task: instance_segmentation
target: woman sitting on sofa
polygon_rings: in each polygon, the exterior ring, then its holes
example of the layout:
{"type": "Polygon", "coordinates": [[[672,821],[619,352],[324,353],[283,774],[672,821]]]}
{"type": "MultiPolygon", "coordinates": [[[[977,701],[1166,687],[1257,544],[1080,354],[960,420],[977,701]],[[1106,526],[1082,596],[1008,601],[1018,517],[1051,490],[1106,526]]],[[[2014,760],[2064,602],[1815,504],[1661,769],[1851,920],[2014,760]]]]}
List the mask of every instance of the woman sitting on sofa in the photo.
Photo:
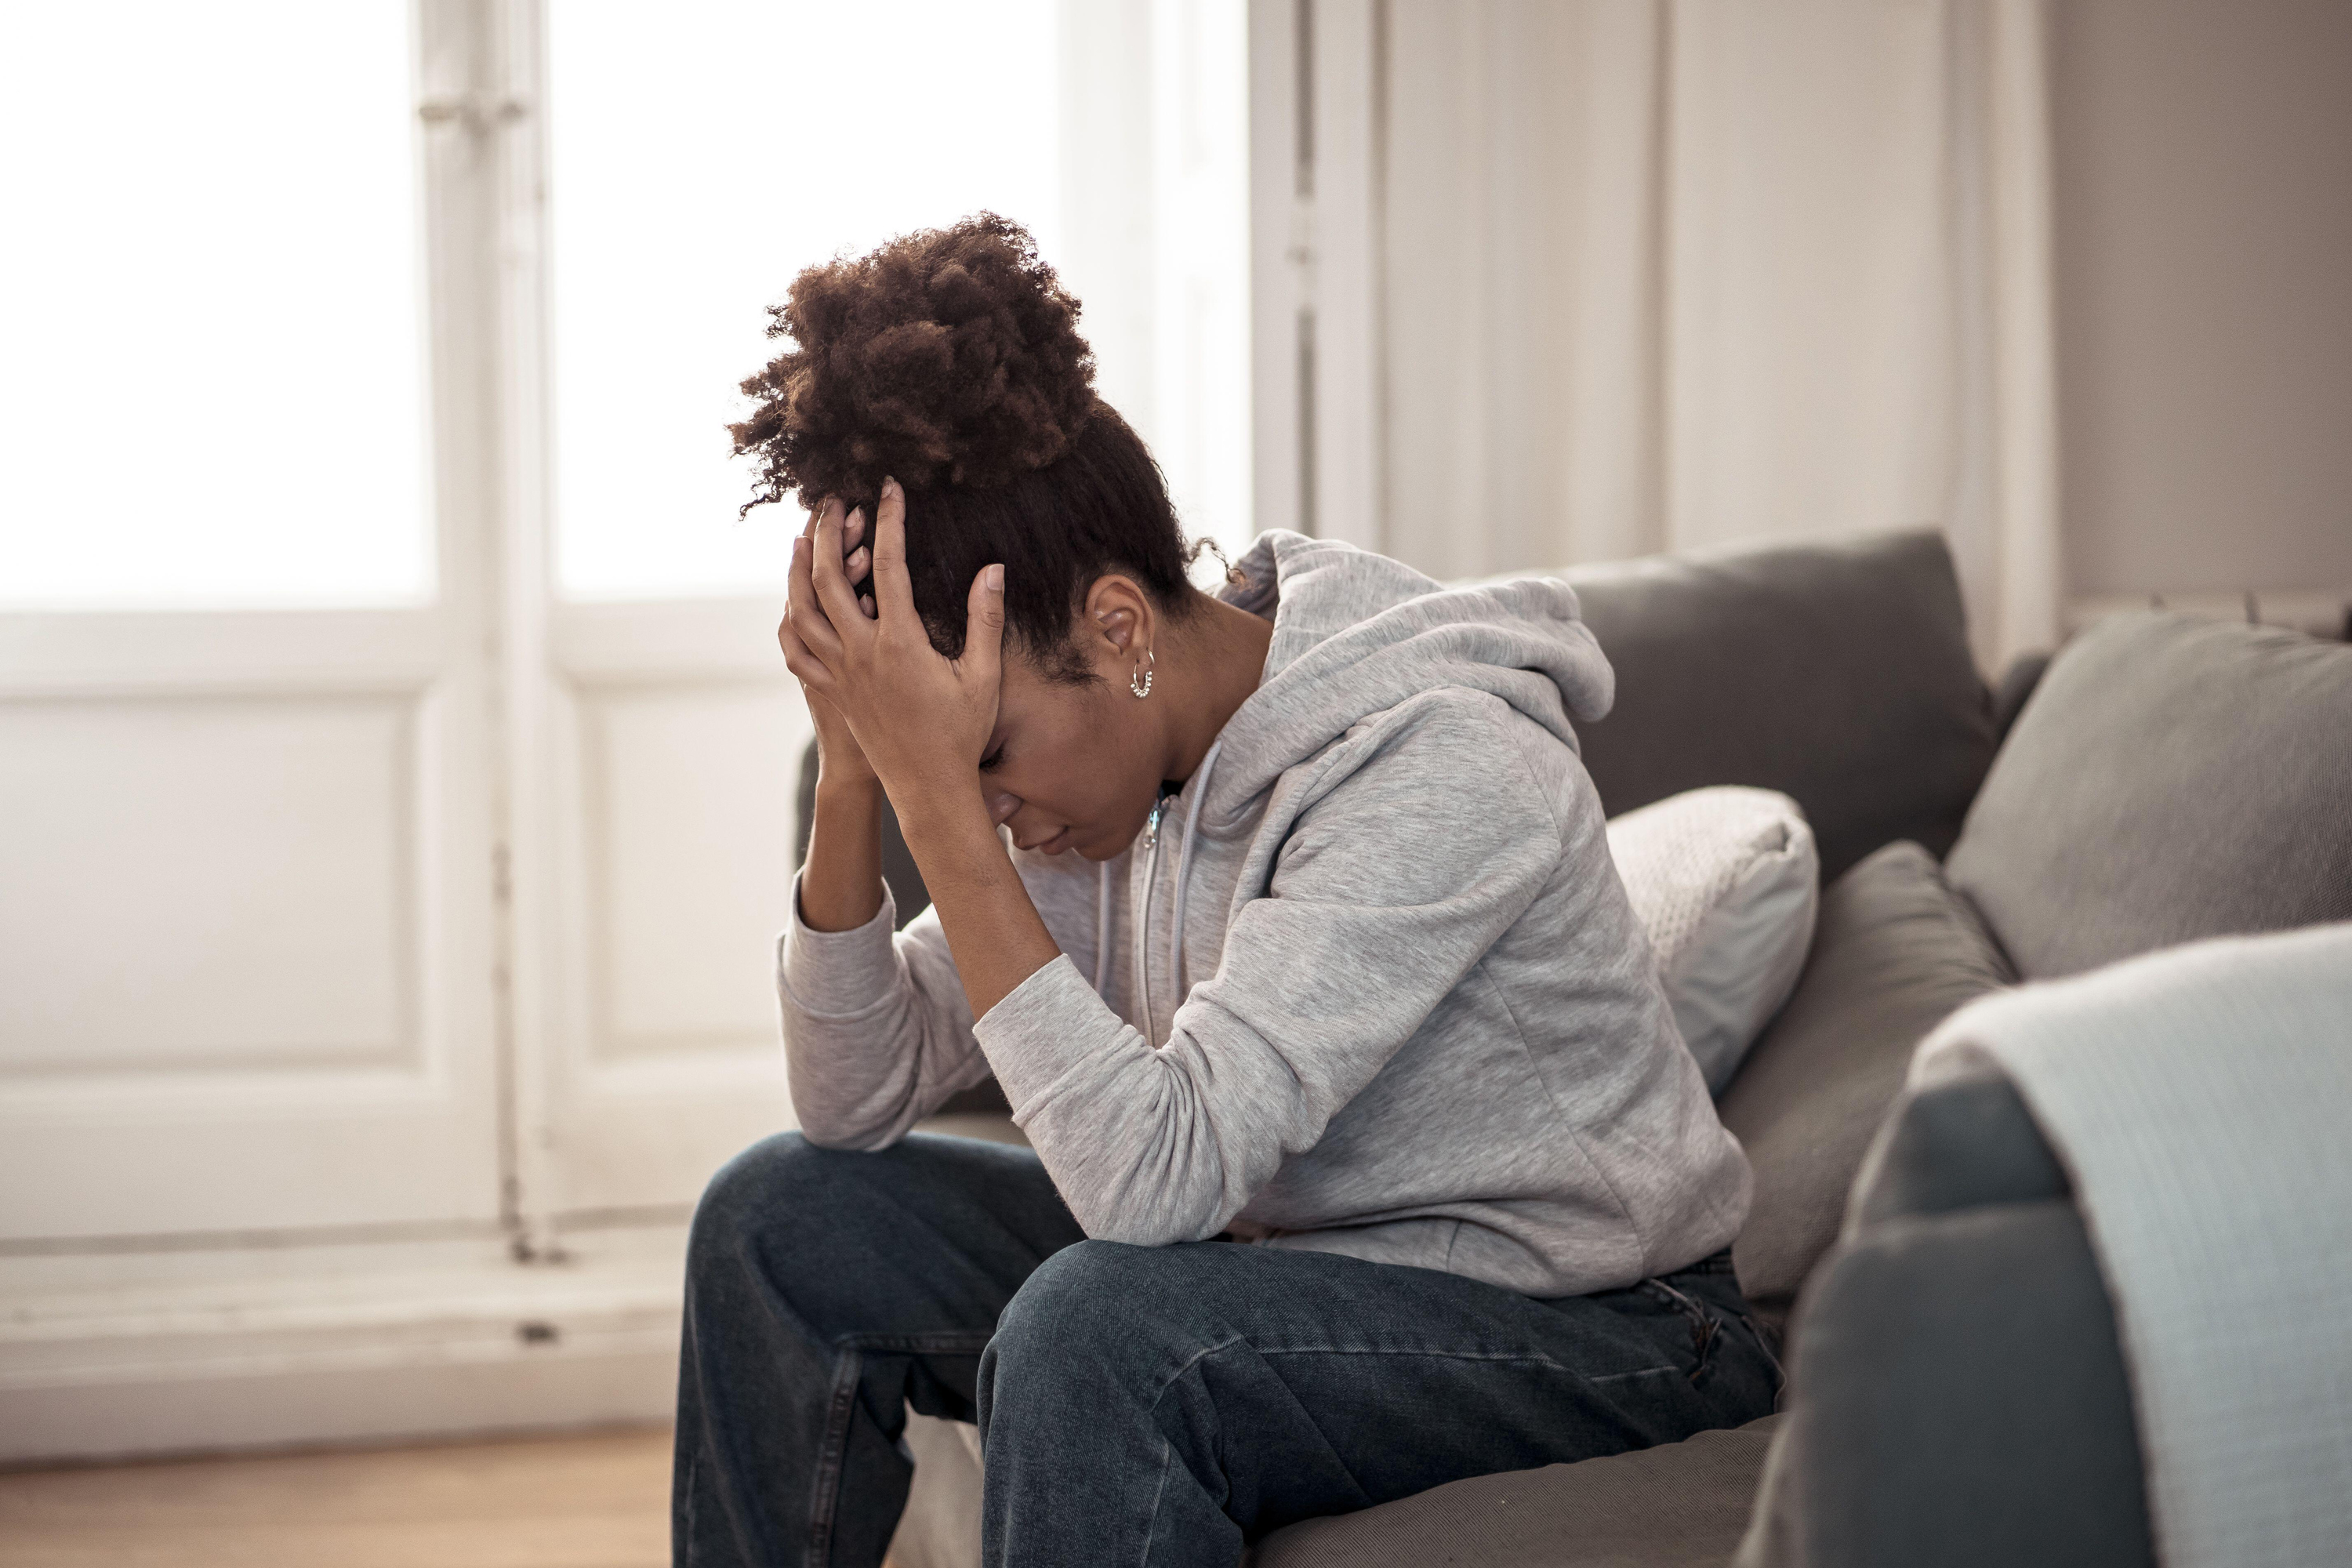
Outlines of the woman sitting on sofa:
{"type": "Polygon", "coordinates": [[[981,1426],[988,1563],[1234,1564],[1244,1542],[1291,1521],[1358,1509],[1457,1479],[1661,1444],[1767,1414],[1778,1378],[1728,1268],[1749,1175],[1680,1038],[1615,868],[1571,725],[1606,711],[1612,676],[1565,585],[1538,580],[1452,591],[1382,557],[1286,532],[1262,536],[1216,597],[1197,591],[1161,476],[1134,431],[1096,396],[1076,308],[1019,226],[986,215],[803,273],[771,330],[791,346],[745,387],[760,404],[735,440],[764,464],[762,501],[797,491],[814,512],[793,549],[784,655],[807,691],[822,752],[812,843],[779,957],[783,1031],[800,1131],[757,1144],[717,1176],[697,1214],[688,1272],[673,1517],[679,1563],[879,1563],[908,1489],[904,1405],[981,1426]],[[1034,1151],[909,1131],[950,1096],[994,1073],[1034,1151]],[[886,793],[935,903],[901,933],[878,868],[886,793]]]}

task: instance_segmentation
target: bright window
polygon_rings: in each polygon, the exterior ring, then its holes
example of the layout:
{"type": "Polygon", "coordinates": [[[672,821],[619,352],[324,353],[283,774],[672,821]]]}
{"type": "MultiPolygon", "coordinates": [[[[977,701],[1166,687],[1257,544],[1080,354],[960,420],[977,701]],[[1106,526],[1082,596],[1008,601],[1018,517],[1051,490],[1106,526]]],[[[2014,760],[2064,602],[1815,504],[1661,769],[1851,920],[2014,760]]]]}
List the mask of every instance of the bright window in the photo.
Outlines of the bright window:
{"type": "Polygon", "coordinates": [[[424,603],[434,595],[434,554],[426,497],[420,225],[408,5],[398,0],[147,0],[143,3],[12,5],[0,16],[0,607],[256,607],[424,603]]]}
{"type": "Polygon", "coordinates": [[[764,312],[804,266],[988,206],[1031,226],[1051,259],[1060,231],[1055,0],[713,0],[653,8],[631,0],[557,0],[549,19],[557,581],[568,598],[630,598],[765,589],[781,584],[797,517],[782,507],[735,516],[750,490],[749,467],[728,459],[725,425],[745,412],[736,385],[774,354],[764,312]]]}
{"type": "Polygon", "coordinates": [[[1132,422],[1160,460],[1187,530],[1236,547],[1251,534],[1245,5],[1237,0],[719,0],[660,8],[608,0],[555,0],[549,21],[556,584],[562,597],[594,600],[772,591],[781,584],[796,520],[786,508],[735,515],[750,489],[748,467],[728,459],[724,426],[746,411],[737,384],[775,353],[764,313],[803,266],[988,207],[1025,224],[1081,301],[1102,394],[1132,422]]]}

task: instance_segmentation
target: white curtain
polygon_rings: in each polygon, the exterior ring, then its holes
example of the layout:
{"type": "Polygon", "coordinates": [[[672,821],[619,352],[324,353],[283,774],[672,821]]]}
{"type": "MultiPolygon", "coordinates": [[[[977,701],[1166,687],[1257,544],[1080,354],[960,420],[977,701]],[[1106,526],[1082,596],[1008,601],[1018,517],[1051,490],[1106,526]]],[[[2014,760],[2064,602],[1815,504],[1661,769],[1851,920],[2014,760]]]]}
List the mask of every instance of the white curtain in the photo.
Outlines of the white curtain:
{"type": "Polygon", "coordinates": [[[1945,528],[1958,557],[1980,663],[2054,640],[2059,601],[2043,0],[1389,0],[1385,21],[1383,228],[1387,549],[1424,569],[1454,576],[1712,545],[1927,525],[1945,528]]]}

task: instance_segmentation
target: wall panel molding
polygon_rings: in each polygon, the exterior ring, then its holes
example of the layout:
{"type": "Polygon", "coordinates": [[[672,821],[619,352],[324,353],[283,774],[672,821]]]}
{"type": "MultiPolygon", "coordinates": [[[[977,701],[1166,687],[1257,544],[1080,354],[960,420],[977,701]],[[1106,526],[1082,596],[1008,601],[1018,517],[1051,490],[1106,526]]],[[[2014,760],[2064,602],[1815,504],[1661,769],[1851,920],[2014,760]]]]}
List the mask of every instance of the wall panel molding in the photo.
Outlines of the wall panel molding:
{"type": "Polygon", "coordinates": [[[427,1069],[426,881],[436,848],[425,803],[434,794],[425,746],[426,690],[362,689],[0,699],[0,806],[12,823],[7,877],[0,879],[0,931],[20,972],[0,997],[0,1076],[100,1077],[119,1094],[136,1075],[427,1069]]]}

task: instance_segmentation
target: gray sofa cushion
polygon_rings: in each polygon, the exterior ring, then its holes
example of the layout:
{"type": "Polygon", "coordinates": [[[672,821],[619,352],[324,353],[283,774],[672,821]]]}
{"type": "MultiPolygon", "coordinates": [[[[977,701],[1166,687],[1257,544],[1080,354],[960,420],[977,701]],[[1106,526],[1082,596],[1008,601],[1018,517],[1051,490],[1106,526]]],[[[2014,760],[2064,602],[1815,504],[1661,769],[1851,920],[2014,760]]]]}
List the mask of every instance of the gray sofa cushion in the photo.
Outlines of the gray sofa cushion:
{"type": "Polygon", "coordinates": [[[2109,1299],[2064,1176],[2010,1082],[1990,1072],[1906,1096],[1880,1136],[1856,1193],[1856,1226],[1808,1288],[1794,1323],[1790,1411],[1774,1444],[1741,1568],[1860,1568],[1870,1563],[2139,1566],[2155,1563],[2130,1393],[2109,1299]]]}
{"type": "Polygon", "coordinates": [[[1493,1568],[1724,1568],[1747,1526],[1777,1415],[1733,1430],[1700,1433],[1685,1441],[1577,1463],[1465,1479],[1349,1515],[1303,1521],[1269,1535],[1244,1559],[1247,1568],[1423,1568],[1433,1564],[1461,1563],[1493,1568]]]}
{"type": "Polygon", "coordinates": [[[1940,535],[1917,531],[1831,544],[1776,547],[1632,562],[1564,572],[1618,677],[1616,702],[1609,717],[1580,729],[1583,759],[1612,816],[1695,786],[1732,784],[1781,790],[1803,805],[1816,835],[1825,882],[1886,842],[1908,837],[1940,854],[1950,847],[1994,752],[1990,698],[1972,662],[1953,564],[1940,535]]]}
{"type": "Polygon", "coordinates": [[[2258,931],[2352,918],[2352,647],[2276,628],[2158,614],[2131,614],[2102,622],[2059,653],[2020,715],[1949,858],[1949,877],[1975,902],[2021,972],[2031,979],[2065,975],[2159,947],[2217,934],[2258,931]]]}
{"type": "Polygon", "coordinates": [[[1824,891],[1811,955],[1786,1007],[1759,1040],[1718,1103],[1722,1119],[1746,1148],[1755,1176],[1754,1205],[1734,1251],[1742,1287],[1761,1320],[1776,1324],[1783,1321],[1801,1284],[1837,1235],[1850,1189],[1873,1135],[1900,1089],[1914,1047],[1958,1005],[2011,980],[1999,952],[1968,907],[1946,884],[1934,858],[1916,844],[1898,843],[1878,850],[1824,891]]]}

